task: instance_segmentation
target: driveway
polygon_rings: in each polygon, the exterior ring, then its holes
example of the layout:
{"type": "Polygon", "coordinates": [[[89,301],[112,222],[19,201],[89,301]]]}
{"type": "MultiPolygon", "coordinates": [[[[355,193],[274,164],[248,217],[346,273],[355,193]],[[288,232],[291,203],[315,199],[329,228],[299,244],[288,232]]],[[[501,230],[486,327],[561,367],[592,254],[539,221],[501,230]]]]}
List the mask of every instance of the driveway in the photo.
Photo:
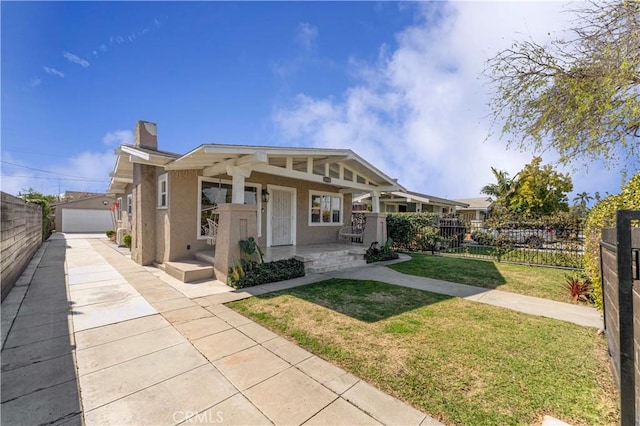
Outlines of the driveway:
{"type": "MultiPolygon", "coordinates": [[[[179,290],[151,268],[141,267],[116,250],[103,236],[55,234],[40,250],[21,279],[2,304],[2,424],[83,424],[142,424],[167,425],[201,423],[230,424],[440,424],[429,416],[390,396],[222,305],[221,300],[239,297],[212,284],[213,297],[179,290]]],[[[259,292],[270,291],[264,286],[259,292]]]]}

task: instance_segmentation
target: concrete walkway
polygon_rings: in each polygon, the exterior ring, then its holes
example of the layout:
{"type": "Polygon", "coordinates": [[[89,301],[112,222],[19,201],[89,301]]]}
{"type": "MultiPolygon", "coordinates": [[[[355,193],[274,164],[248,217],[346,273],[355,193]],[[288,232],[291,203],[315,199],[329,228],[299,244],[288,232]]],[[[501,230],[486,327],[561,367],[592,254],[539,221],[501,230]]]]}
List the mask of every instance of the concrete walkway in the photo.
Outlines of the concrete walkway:
{"type": "MultiPolygon", "coordinates": [[[[56,234],[40,251],[19,282],[2,304],[2,424],[83,424],[142,424],[167,425],[201,423],[232,424],[412,424],[416,425],[439,424],[435,420],[223,306],[221,300],[251,295],[247,292],[231,292],[212,283],[210,292],[188,297],[147,268],[139,266],[108,245],[106,240],[56,234]]],[[[305,283],[300,280],[256,288],[252,292],[263,292],[305,283]]],[[[318,277],[304,277],[311,282],[318,277]]]]}

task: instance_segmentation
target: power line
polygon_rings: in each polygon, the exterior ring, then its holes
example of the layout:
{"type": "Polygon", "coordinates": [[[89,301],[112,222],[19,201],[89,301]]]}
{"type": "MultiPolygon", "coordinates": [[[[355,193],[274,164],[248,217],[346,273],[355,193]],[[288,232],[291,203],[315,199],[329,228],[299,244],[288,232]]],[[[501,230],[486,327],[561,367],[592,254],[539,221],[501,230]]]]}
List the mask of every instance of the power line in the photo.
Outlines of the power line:
{"type": "Polygon", "coordinates": [[[52,179],[64,181],[74,181],[95,182],[109,182],[109,180],[104,180],[84,178],[60,178],[40,177],[24,175],[2,175],[1,177],[2,179],[9,178],[20,178],[39,179],[52,180],[52,179]]]}
{"type": "Polygon", "coordinates": [[[74,175],[70,175],[52,171],[41,169],[35,168],[14,163],[2,160],[0,160],[1,163],[9,164],[10,165],[27,169],[42,172],[60,175],[61,176],[65,176],[75,178],[83,178],[85,177],[74,175]]]}

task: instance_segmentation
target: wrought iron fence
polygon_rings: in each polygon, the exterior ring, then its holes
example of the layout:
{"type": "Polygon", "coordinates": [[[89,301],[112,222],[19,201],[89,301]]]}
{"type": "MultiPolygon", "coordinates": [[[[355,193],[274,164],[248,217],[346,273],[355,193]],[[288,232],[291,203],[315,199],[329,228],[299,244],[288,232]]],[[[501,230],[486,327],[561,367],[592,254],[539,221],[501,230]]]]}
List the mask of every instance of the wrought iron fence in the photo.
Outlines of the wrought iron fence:
{"type": "Polygon", "coordinates": [[[465,230],[462,239],[459,226],[446,224],[440,227],[441,234],[444,238],[443,249],[444,253],[451,255],[537,265],[543,265],[578,269],[582,269],[582,264],[584,249],[583,226],[576,224],[571,226],[554,224],[538,224],[534,226],[525,222],[521,223],[515,222],[494,229],[484,228],[469,232],[465,230]]]}

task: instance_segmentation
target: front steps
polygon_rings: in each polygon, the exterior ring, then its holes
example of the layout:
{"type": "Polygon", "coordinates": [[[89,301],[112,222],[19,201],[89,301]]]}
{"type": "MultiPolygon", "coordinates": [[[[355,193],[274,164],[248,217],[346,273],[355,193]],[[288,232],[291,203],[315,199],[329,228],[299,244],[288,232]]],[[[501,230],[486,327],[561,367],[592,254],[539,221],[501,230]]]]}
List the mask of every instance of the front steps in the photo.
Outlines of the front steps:
{"type": "Polygon", "coordinates": [[[343,250],[323,252],[305,256],[295,256],[305,263],[305,269],[306,273],[322,273],[350,268],[367,265],[364,259],[365,250],[358,248],[351,248],[343,250]]]}
{"type": "MultiPolygon", "coordinates": [[[[303,255],[295,255],[293,257],[304,262],[306,273],[322,273],[356,267],[365,266],[366,262],[364,258],[365,249],[358,247],[351,247],[341,250],[331,250],[303,255]]],[[[209,279],[215,279],[215,275],[213,267],[214,259],[213,253],[203,252],[195,252],[193,260],[171,261],[165,263],[157,266],[168,274],[181,281],[187,283],[209,279]]]]}
{"type": "Polygon", "coordinates": [[[202,280],[211,279],[215,277],[213,265],[197,259],[192,260],[174,261],[165,262],[163,265],[163,269],[167,274],[183,282],[188,283],[202,280]]]}

